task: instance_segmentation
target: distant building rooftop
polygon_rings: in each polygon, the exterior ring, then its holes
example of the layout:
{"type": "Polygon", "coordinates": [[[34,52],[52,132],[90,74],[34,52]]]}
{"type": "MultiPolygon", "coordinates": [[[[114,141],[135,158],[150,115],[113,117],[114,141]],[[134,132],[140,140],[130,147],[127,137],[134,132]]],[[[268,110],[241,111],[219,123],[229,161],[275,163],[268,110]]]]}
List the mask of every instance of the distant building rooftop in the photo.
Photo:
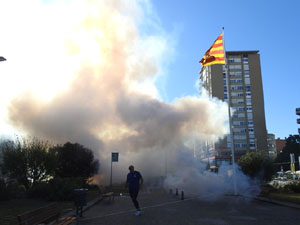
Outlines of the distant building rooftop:
{"type": "Polygon", "coordinates": [[[226,54],[229,55],[233,55],[248,54],[258,54],[259,52],[259,50],[251,50],[249,51],[226,51],[226,54]]]}

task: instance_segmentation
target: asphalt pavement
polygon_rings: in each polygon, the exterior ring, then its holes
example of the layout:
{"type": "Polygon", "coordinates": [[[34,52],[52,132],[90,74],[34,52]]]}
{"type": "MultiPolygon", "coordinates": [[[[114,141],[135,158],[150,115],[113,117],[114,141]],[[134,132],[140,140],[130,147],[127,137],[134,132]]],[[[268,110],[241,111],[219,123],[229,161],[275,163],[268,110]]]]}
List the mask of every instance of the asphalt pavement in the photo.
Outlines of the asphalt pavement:
{"type": "Polygon", "coordinates": [[[290,225],[300,224],[300,210],[293,208],[270,203],[253,199],[246,198],[242,196],[225,196],[211,201],[213,194],[204,196],[198,196],[186,195],[185,200],[181,200],[179,196],[172,195],[161,189],[155,189],[150,192],[141,192],[138,198],[142,211],[142,216],[135,216],[135,210],[133,204],[128,196],[117,196],[112,202],[108,199],[104,199],[91,207],[84,213],[84,217],[79,220],[80,225],[173,225],[194,225],[198,224],[205,225],[272,225],[290,225]]]}

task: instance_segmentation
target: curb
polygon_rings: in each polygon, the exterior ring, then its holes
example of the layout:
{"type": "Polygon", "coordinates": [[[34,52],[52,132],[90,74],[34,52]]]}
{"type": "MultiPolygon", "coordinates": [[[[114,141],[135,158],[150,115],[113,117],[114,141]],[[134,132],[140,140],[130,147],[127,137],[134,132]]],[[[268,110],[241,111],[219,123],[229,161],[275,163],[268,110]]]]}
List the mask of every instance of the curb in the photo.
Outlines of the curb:
{"type": "Polygon", "coordinates": [[[292,208],[300,210],[300,205],[293,203],[285,202],[271,199],[263,197],[254,197],[255,200],[266,202],[273,204],[279,205],[292,208]]]}
{"type": "MultiPolygon", "coordinates": [[[[85,206],[83,206],[82,212],[84,212],[91,208],[92,206],[96,205],[96,204],[104,199],[102,196],[99,197],[91,201],[87,202],[87,205],[85,206]]],[[[71,212],[70,213],[70,214],[75,215],[76,215],[76,209],[71,212]]]]}
{"type": "MultiPolygon", "coordinates": [[[[86,206],[83,206],[82,212],[84,212],[88,210],[93,206],[96,205],[96,204],[104,199],[102,196],[99,197],[93,200],[88,202],[86,206]]],[[[76,209],[73,210],[63,215],[63,217],[73,217],[75,216],[76,218],[76,209]]],[[[78,224],[80,223],[80,219],[78,220],[76,220],[70,223],[71,224],[78,224]]],[[[52,225],[57,222],[55,221],[51,223],[49,224],[52,225]]]]}
{"type": "Polygon", "coordinates": [[[87,205],[83,207],[83,212],[87,211],[89,209],[93,206],[95,205],[104,199],[102,196],[99,197],[87,203],[87,205]]]}
{"type": "MultiPolygon", "coordinates": [[[[99,202],[103,200],[103,197],[101,196],[93,200],[88,202],[86,206],[83,206],[82,212],[84,212],[88,210],[93,206],[97,204],[99,202]]],[[[67,217],[76,216],[76,209],[74,209],[69,212],[65,214],[63,214],[63,217],[67,217]]]]}

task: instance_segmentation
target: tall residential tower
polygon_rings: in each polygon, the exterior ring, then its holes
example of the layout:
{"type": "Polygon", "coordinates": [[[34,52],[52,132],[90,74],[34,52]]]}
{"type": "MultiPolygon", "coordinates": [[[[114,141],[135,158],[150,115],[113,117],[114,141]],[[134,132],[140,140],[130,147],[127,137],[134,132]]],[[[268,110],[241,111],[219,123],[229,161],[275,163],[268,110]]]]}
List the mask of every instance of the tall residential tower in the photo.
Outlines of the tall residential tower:
{"type": "MultiPolygon", "coordinates": [[[[265,119],[264,104],[263,90],[261,73],[260,56],[257,51],[227,51],[226,54],[228,68],[229,82],[229,88],[227,88],[225,65],[218,64],[204,67],[201,77],[203,86],[208,90],[210,96],[215,97],[228,102],[228,94],[231,100],[230,105],[231,106],[233,139],[235,155],[238,158],[248,151],[267,151],[267,135],[265,119]]],[[[231,151],[231,143],[230,136],[229,136],[215,145],[216,154],[221,157],[230,159],[231,151]]]]}

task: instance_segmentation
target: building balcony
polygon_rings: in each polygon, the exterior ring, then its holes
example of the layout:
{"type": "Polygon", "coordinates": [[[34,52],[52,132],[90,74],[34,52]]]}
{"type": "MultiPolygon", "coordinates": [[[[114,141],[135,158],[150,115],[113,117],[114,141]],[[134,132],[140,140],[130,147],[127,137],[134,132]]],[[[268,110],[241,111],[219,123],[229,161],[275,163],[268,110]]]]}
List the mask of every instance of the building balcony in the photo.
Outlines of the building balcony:
{"type": "Polygon", "coordinates": [[[299,115],[300,115],[300,108],[296,108],[296,114],[299,115]]]}
{"type": "Polygon", "coordinates": [[[298,124],[300,124],[300,118],[298,118],[297,121],[298,124]]]}

